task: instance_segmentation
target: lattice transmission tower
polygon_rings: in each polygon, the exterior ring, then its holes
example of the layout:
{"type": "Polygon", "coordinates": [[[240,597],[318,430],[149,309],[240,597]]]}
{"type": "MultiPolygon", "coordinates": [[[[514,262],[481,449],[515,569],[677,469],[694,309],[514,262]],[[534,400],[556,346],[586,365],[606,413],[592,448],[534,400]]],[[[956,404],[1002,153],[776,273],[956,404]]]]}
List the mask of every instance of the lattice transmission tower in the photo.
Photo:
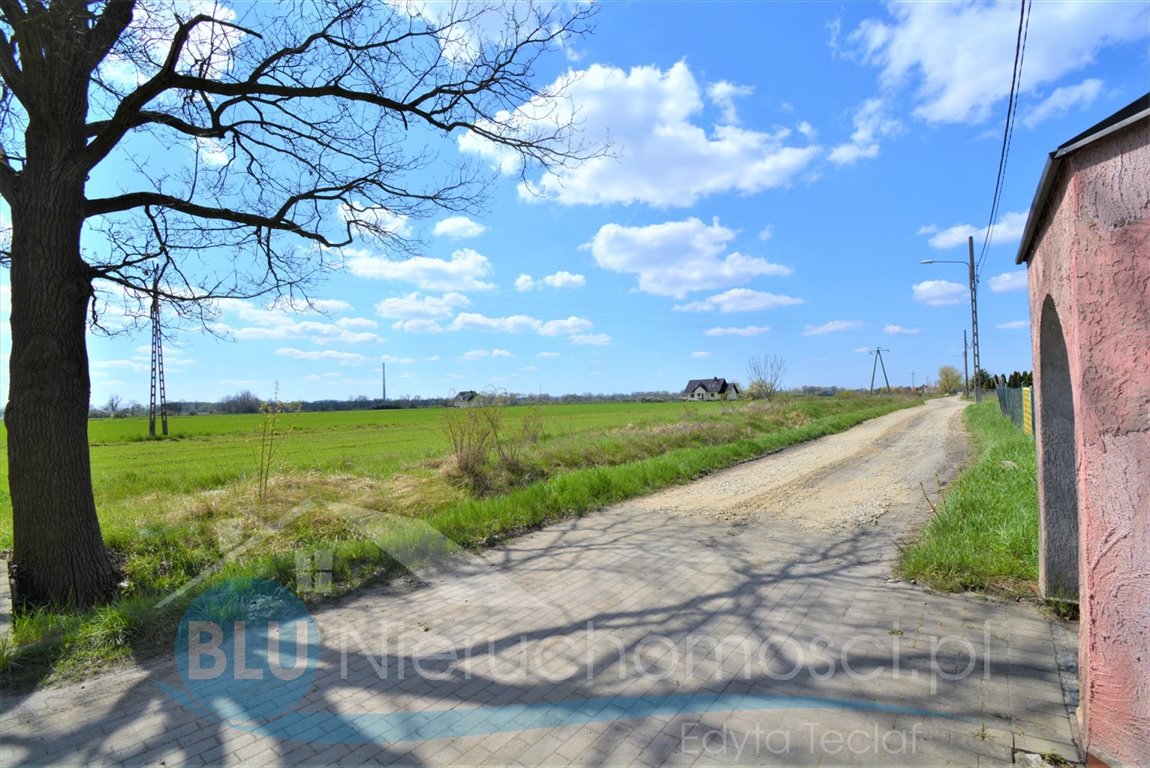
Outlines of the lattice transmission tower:
{"type": "Polygon", "coordinates": [[[168,436],[168,422],[162,341],[161,314],[158,287],[161,273],[157,272],[153,282],[151,310],[152,337],[151,354],[151,373],[149,419],[149,437],[156,437],[156,417],[159,412],[163,436],[168,436]]]}

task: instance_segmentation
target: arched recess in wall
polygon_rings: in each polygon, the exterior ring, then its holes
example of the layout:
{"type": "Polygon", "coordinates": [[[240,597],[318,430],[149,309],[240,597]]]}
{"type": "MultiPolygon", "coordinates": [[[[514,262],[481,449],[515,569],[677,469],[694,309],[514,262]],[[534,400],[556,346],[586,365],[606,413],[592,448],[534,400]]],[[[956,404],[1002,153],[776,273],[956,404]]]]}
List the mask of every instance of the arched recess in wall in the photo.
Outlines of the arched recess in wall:
{"type": "Polygon", "coordinates": [[[1039,371],[1037,392],[1041,417],[1041,437],[1040,572],[1040,584],[1044,596],[1077,598],[1079,588],[1079,518],[1076,463],[1075,420],[1072,382],[1064,333],[1053,299],[1047,295],[1042,307],[1040,324],[1039,371]]]}

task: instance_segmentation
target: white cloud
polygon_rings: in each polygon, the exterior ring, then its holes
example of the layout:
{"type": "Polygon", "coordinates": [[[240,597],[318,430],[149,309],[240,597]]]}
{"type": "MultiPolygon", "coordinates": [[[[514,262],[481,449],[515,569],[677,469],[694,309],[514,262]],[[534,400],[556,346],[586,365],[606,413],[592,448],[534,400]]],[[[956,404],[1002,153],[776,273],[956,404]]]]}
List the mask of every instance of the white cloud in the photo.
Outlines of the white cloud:
{"type": "Polygon", "coordinates": [[[855,348],[854,352],[860,354],[865,354],[871,352],[871,348],[867,346],[863,346],[855,348]]]}
{"type": "Polygon", "coordinates": [[[584,286],[586,281],[585,276],[564,271],[560,271],[551,275],[547,275],[540,280],[536,280],[527,274],[522,274],[515,280],[515,286],[518,291],[525,292],[546,286],[556,288],[576,288],[584,286]]]}
{"type": "Polygon", "coordinates": [[[880,148],[878,141],[881,137],[895,135],[902,129],[898,120],[885,116],[883,99],[872,98],[865,101],[853,117],[855,129],[848,143],[837,146],[829,153],[828,160],[837,165],[849,165],[860,159],[870,159],[877,156],[880,148]]]}
{"type": "MultiPolygon", "coordinates": [[[[538,10],[521,9],[515,14],[505,13],[500,4],[477,6],[441,2],[437,0],[385,0],[385,4],[396,13],[403,14],[435,31],[435,38],[444,59],[456,66],[468,66],[493,45],[505,45],[512,31],[509,27],[512,19],[521,24],[542,23],[538,10]]],[[[554,41],[556,46],[567,49],[566,41],[559,39],[554,41]]]]}
{"type": "Polygon", "coordinates": [[[545,276],[543,279],[544,284],[550,287],[557,288],[576,288],[584,286],[586,281],[585,277],[581,274],[575,274],[565,271],[560,271],[553,274],[545,276]]]}
{"type": "Polygon", "coordinates": [[[1029,111],[1023,119],[1023,124],[1030,129],[1051,117],[1062,116],[1075,107],[1091,105],[1100,93],[1103,84],[1102,80],[1091,78],[1073,86],[1066,86],[1057,88],[1045,99],[1029,111]]]}
{"type": "Polygon", "coordinates": [[[755,92],[753,86],[741,86],[725,81],[719,81],[708,85],[707,94],[711,102],[721,110],[721,119],[723,123],[730,125],[737,125],[739,120],[734,101],[737,98],[751,95],[755,92]]]}
{"type": "Polygon", "coordinates": [[[691,353],[690,357],[693,359],[706,359],[712,357],[711,353],[707,351],[696,351],[691,353]]]}
{"type": "Polygon", "coordinates": [[[583,318],[571,316],[563,320],[554,320],[543,323],[538,329],[538,334],[546,336],[569,335],[583,333],[591,329],[593,323],[583,318]]]}
{"type": "Polygon", "coordinates": [[[593,323],[586,319],[574,316],[563,319],[544,321],[525,315],[516,315],[492,318],[478,313],[460,313],[450,324],[447,329],[451,331],[477,331],[511,333],[521,333],[532,332],[545,336],[571,335],[584,333],[592,328],[593,323]]]}
{"type": "Polygon", "coordinates": [[[478,313],[462,313],[457,315],[447,329],[453,331],[478,331],[512,333],[533,332],[538,330],[542,324],[540,320],[524,315],[516,315],[492,318],[478,313]]]}
{"type": "Polygon", "coordinates": [[[433,235],[455,239],[463,239],[476,237],[487,231],[487,227],[472,220],[465,216],[453,216],[441,220],[434,225],[433,235]]]}
{"type": "Polygon", "coordinates": [[[704,335],[712,337],[727,336],[741,336],[745,337],[759,335],[769,332],[770,326],[747,326],[745,327],[716,327],[705,330],[704,335]]]}
{"type": "Polygon", "coordinates": [[[920,333],[919,329],[908,328],[894,324],[887,324],[884,328],[884,333],[888,335],[912,335],[920,333]]]}
{"type": "Polygon", "coordinates": [[[674,310],[688,312],[702,312],[717,311],[721,313],[746,312],[761,311],[777,307],[801,304],[803,300],[798,298],[747,289],[738,288],[729,290],[702,300],[674,306],[674,310]]]}
{"type": "Polygon", "coordinates": [[[715,289],[747,282],[758,276],[791,274],[790,268],[736,252],[723,254],[729,242],[735,238],[736,232],[720,225],[717,218],[709,225],[693,217],[686,220],[646,226],[630,227],[612,223],[604,225],[587,245],[600,267],[613,271],[638,275],[638,290],[654,295],[683,298],[691,291],[715,289]]]}
{"type": "Polygon", "coordinates": [[[1015,320],[1017,321],[1012,321],[996,324],[997,329],[1007,330],[1028,329],[1030,325],[1029,320],[1015,320]]]}
{"type": "Polygon", "coordinates": [[[413,318],[415,319],[399,320],[392,324],[392,329],[412,333],[430,333],[435,334],[442,333],[444,330],[436,320],[424,318],[413,318]]]}
{"type": "Polygon", "coordinates": [[[377,334],[355,330],[376,327],[376,322],[366,318],[341,318],[332,322],[297,319],[301,315],[315,315],[321,311],[342,311],[352,305],[340,300],[315,300],[310,305],[294,306],[285,302],[278,302],[268,308],[258,307],[238,299],[225,299],[216,304],[222,312],[250,325],[239,327],[223,323],[213,323],[213,329],[241,340],[276,340],[307,339],[317,344],[338,343],[354,344],[376,342],[381,340],[377,334]]]}
{"type": "MultiPolygon", "coordinates": [[[[215,21],[193,26],[175,69],[180,73],[219,79],[231,69],[236,48],[247,35],[234,26],[223,26],[236,21],[236,13],[214,0],[176,0],[161,4],[135,4],[129,29],[121,36],[121,41],[136,54],[143,54],[151,62],[163,62],[180,19],[189,19],[201,14],[211,17],[215,21]]],[[[150,67],[141,70],[131,56],[124,55],[120,50],[114,50],[100,65],[100,76],[126,87],[140,85],[153,74],[150,67]]]]}
{"type": "Polygon", "coordinates": [[[468,351],[461,356],[461,359],[471,361],[479,360],[489,358],[508,358],[513,357],[513,354],[506,350],[497,348],[490,350],[480,349],[468,351]]]}
{"type": "Polygon", "coordinates": [[[423,295],[419,292],[413,292],[401,297],[393,297],[382,300],[375,305],[375,312],[382,317],[392,319],[427,318],[449,318],[459,309],[468,306],[470,303],[467,297],[459,293],[448,293],[438,296],[423,295]]]}
{"type": "Polygon", "coordinates": [[[1024,290],[1027,290],[1027,274],[1026,270],[1017,270],[1010,272],[1004,273],[994,276],[989,279],[989,285],[992,292],[999,293],[1024,290]]]}
{"type": "MultiPolygon", "coordinates": [[[[942,229],[933,224],[920,227],[917,234],[933,236],[927,241],[931,247],[942,250],[967,245],[968,237],[974,237],[977,249],[986,237],[987,227],[977,227],[967,224],[961,224],[942,229]]],[[[1028,212],[1009,212],[1002,215],[994,227],[991,241],[992,245],[1006,244],[1019,241],[1024,231],[1028,212]]]]}
{"type": "Polygon", "coordinates": [[[226,147],[217,139],[201,137],[196,137],[194,141],[197,155],[200,162],[208,168],[218,168],[227,165],[232,159],[226,147]]]}
{"type": "Polygon", "coordinates": [[[336,326],[344,329],[363,328],[373,328],[378,327],[378,323],[372,320],[365,318],[356,318],[341,318],[335,321],[336,326]]]}
{"type": "Polygon", "coordinates": [[[582,345],[601,346],[610,344],[612,339],[607,333],[599,333],[597,334],[586,334],[574,335],[570,337],[571,344],[582,345]]]}
{"type": "Polygon", "coordinates": [[[341,204],[338,209],[338,214],[341,220],[351,225],[352,231],[361,230],[392,235],[403,238],[409,238],[414,233],[409,222],[409,216],[395,213],[385,208],[353,202],[341,204]]]}
{"type": "Polygon", "coordinates": [[[481,280],[493,271],[491,265],[486,257],[472,249],[466,248],[455,251],[449,261],[430,257],[416,257],[398,261],[360,251],[347,251],[346,267],[349,272],[358,277],[399,281],[411,283],[426,291],[485,291],[494,289],[495,285],[481,280]]]}
{"type": "Polygon", "coordinates": [[[338,299],[315,299],[310,302],[310,308],[320,313],[327,314],[349,311],[353,308],[349,302],[338,299]]]}
{"type": "Polygon", "coordinates": [[[838,320],[831,321],[819,326],[807,325],[803,333],[807,336],[849,331],[862,327],[864,323],[860,321],[845,321],[838,320]]]}
{"type": "MultiPolygon", "coordinates": [[[[849,37],[864,61],[881,68],[881,83],[887,88],[913,87],[917,116],[931,123],[979,123],[991,118],[996,106],[1006,101],[1012,77],[1019,12],[1016,3],[894,3],[884,6],[890,15],[888,19],[867,19],[849,37]]],[[[1150,27],[1150,5],[1143,3],[1060,2],[1043,4],[1031,15],[1022,84],[1023,93],[1034,92],[1091,63],[1102,49],[1116,43],[1147,38],[1150,27]]]]}
{"type": "Polygon", "coordinates": [[[760,230],[757,236],[758,239],[764,241],[769,240],[773,235],[773,226],[768,224],[760,230]]]}
{"type": "Polygon", "coordinates": [[[293,348],[281,348],[276,350],[275,354],[297,360],[312,360],[335,361],[343,365],[360,364],[367,361],[368,357],[360,354],[333,350],[319,350],[305,351],[293,348]]]}
{"type": "Polygon", "coordinates": [[[959,304],[970,300],[969,286],[944,280],[928,280],[912,286],[913,300],[932,306],[943,306],[959,304]]]}
{"type": "MultiPolygon", "coordinates": [[[[572,166],[551,169],[519,191],[525,200],[551,199],[566,204],[646,203],[657,207],[690,206],[703,197],[732,190],[746,194],[787,185],[813,162],[823,150],[806,142],[794,144],[790,129],[777,128],[769,132],[749,130],[730,125],[717,126],[710,134],[694,121],[704,109],[703,93],[686,63],[681,61],[665,71],[650,65],[629,70],[595,64],[582,71],[569,71],[543,90],[567,95],[566,102],[534,101],[522,106],[513,114],[502,114],[497,117],[522,126],[525,132],[544,131],[566,121],[578,122],[580,138],[591,147],[608,146],[611,152],[572,166]]],[[[522,167],[516,155],[468,132],[459,139],[460,150],[485,156],[506,173],[519,173],[522,167]]]]}

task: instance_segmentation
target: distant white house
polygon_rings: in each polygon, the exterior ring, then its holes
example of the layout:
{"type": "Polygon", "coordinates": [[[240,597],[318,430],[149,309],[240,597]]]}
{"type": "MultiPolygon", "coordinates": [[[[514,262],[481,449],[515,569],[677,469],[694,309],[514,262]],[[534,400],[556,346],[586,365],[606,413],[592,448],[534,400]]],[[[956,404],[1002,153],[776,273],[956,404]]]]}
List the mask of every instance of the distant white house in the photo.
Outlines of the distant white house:
{"type": "Polygon", "coordinates": [[[729,382],[724,378],[714,377],[709,379],[690,380],[680,398],[684,400],[737,400],[739,396],[739,389],[737,383],[729,382]]]}

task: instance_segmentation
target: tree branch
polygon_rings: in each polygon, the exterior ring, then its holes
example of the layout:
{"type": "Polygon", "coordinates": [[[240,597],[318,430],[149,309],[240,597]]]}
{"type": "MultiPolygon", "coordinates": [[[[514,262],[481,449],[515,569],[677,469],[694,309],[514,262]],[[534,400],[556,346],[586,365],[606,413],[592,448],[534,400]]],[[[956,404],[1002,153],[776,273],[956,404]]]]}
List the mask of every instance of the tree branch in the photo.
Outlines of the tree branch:
{"type": "Polygon", "coordinates": [[[297,196],[289,201],[274,215],[263,215],[220,207],[207,206],[158,192],[134,192],[112,197],[88,199],[85,216],[89,217],[109,214],[149,206],[168,209],[203,219],[226,221],[245,226],[287,232],[317,242],[326,247],[341,247],[350,241],[332,242],[326,237],[301,225],[287,217],[293,207],[305,199],[323,199],[319,191],[297,196]]]}
{"type": "MultiPolygon", "coordinates": [[[[178,26],[159,72],[122,99],[111,119],[103,122],[102,128],[89,144],[86,151],[88,169],[93,168],[109,154],[132,128],[145,123],[137,123],[137,119],[147,104],[166,91],[181,87],[177,84],[176,69],[180,57],[189,39],[192,30],[198,25],[207,23],[218,24],[258,37],[258,33],[201,13],[178,26]]],[[[205,78],[203,82],[212,82],[205,78]]]]}
{"type": "MultiPolygon", "coordinates": [[[[142,110],[125,123],[125,130],[130,130],[150,124],[157,124],[172,128],[179,132],[190,136],[202,138],[223,138],[226,134],[226,129],[218,124],[210,126],[197,125],[165,112],[146,110],[142,110]]],[[[97,137],[113,123],[112,119],[89,123],[87,127],[87,137],[97,137]]]]}
{"type": "Polygon", "coordinates": [[[96,23],[88,32],[86,45],[88,68],[93,71],[106,57],[120,37],[132,22],[136,0],[107,0],[104,9],[96,23]]]}
{"type": "MultiPolygon", "coordinates": [[[[0,76],[3,80],[5,85],[20,101],[24,103],[24,84],[23,73],[16,61],[13,41],[0,31],[0,76]]],[[[8,4],[0,0],[0,5],[8,4]]]]}
{"type": "Polygon", "coordinates": [[[18,188],[19,180],[19,173],[11,166],[6,152],[0,146],[0,194],[9,205],[12,205],[18,188]]]}

